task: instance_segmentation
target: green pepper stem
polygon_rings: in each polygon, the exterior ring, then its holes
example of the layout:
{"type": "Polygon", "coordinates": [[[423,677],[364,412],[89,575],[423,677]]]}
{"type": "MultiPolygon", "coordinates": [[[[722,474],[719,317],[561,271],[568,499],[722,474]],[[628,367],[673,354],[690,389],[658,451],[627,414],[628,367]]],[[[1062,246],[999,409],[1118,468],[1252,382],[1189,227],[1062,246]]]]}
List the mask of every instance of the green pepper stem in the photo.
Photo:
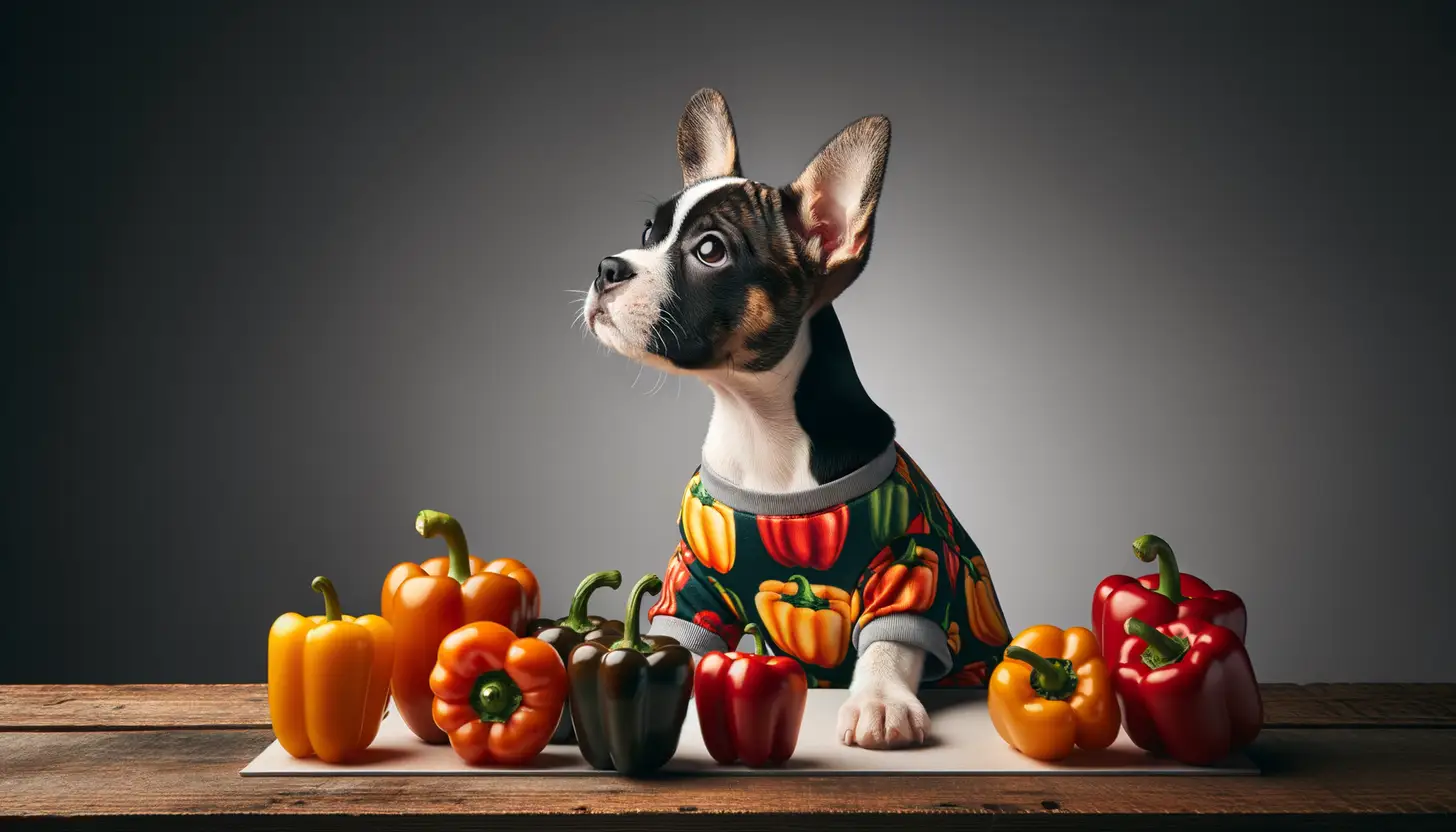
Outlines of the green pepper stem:
{"type": "Polygon", "coordinates": [[[1159,569],[1159,592],[1175,604],[1185,600],[1181,594],[1181,575],[1175,556],[1169,544],[1158,536],[1149,534],[1141,536],[1134,541],[1133,546],[1135,556],[1146,564],[1157,560],[1159,569]]]}
{"type": "Polygon", "coordinates": [[[752,635],[755,641],[755,655],[764,656],[768,655],[766,643],[761,630],[756,623],[749,623],[744,626],[743,633],[752,635]]]}
{"type": "Polygon", "coordinates": [[[641,578],[631,590],[625,614],[623,638],[611,645],[610,650],[631,649],[646,653],[652,652],[653,648],[641,638],[639,619],[642,597],[646,594],[657,594],[663,587],[661,579],[657,575],[649,573],[641,578]]]}
{"type": "Polygon", "coordinates": [[[1176,662],[1187,651],[1187,644],[1164,634],[1140,619],[1134,617],[1126,620],[1124,624],[1125,632],[1144,641],[1161,665],[1176,662]]]}
{"type": "Polygon", "coordinates": [[[900,565],[913,566],[919,562],[918,547],[916,541],[913,537],[908,540],[905,552],[889,565],[900,565]]]}
{"type": "Polygon", "coordinates": [[[416,530],[423,538],[443,537],[446,541],[449,557],[449,577],[463,584],[470,576],[469,548],[463,529],[456,519],[448,514],[431,510],[423,510],[417,515],[416,530]]]}
{"type": "Polygon", "coordinates": [[[690,488],[690,494],[698,500],[700,504],[706,507],[712,507],[716,502],[706,490],[700,480],[693,482],[690,488]]]}
{"type": "Polygon", "coordinates": [[[1064,668],[1033,651],[1018,645],[1009,645],[1004,652],[1004,657],[1021,661],[1031,666],[1035,683],[1033,687],[1046,698],[1061,698],[1077,685],[1075,677],[1064,668]]]}
{"type": "Polygon", "coordinates": [[[329,577],[319,576],[313,579],[311,586],[313,590],[323,595],[325,606],[325,621],[340,621],[342,616],[340,605],[336,589],[329,577]]]}
{"type": "Polygon", "coordinates": [[[567,616],[559,621],[558,625],[568,628],[578,633],[584,633],[596,627],[587,617],[588,600],[594,591],[602,587],[617,589],[621,584],[621,573],[615,570],[592,573],[580,583],[574,594],[567,616]]]}
{"type": "Polygon", "coordinates": [[[503,723],[519,708],[523,700],[523,695],[519,687],[505,670],[495,670],[486,672],[477,677],[470,701],[471,706],[484,722],[503,723]]]}
{"type": "Polygon", "coordinates": [[[796,592],[792,595],[781,595],[786,602],[796,607],[818,610],[828,609],[830,605],[823,599],[814,594],[808,580],[803,575],[792,575],[788,581],[796,586],[796,592]]]}

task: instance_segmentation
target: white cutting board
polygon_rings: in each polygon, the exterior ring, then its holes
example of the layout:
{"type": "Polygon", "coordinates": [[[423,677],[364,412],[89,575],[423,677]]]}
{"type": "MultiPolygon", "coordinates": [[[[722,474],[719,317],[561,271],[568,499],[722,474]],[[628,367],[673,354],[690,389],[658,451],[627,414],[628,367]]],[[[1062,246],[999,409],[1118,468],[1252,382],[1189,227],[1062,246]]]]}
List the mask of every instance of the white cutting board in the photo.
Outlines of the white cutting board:
{"type": "MultiPolygon", "coordinates": [[[[1124,732],[1110,748],[1097,752],[1077,751],[1058,764],[1038,762],[1010,749],[996,733],[987,713],[984,692],[922,691],[922,700],[930,713],[932,737],[928,745],[885,752],[843,746],[834,735],[838,708],[849,695],[846,689],[811,689],[795,755],[779,769],[755,769],[719,765],[708,753],[702,741],[695,705],[690,704],[677,753],[663,771],[704,775],[780,774],[845,775],[925,773],[929,774],[1102,775],[1257,775],[1260,771],[1246,755],[1238,754],[1216,767],[1195,767],[1153,757],[1132,744],[1124,732]]],[[[418,740],[391,707],[373,744],[357,763],[328,765],[315,758],[295,759],[275,740],[240,772],[244,776],[401,776],[542,774],[616,776],[590,768],[574,745],[549,746],[531,764],[521,767],[472,767],[463,762],[448,745],[429,745],[418,740]]]]}

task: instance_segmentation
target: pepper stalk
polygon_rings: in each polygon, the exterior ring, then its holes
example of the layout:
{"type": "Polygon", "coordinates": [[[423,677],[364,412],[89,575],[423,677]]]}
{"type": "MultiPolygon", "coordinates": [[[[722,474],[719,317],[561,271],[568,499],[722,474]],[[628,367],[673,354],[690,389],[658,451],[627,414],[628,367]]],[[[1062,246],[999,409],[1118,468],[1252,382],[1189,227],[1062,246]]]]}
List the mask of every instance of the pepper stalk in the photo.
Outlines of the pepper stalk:
{"type": "Polygon", "coordinates": [[[447,513],[430,510],[423,510],[417,515],[416,530],[423,538],[443,537],[447,545],[449,560],[449,577],[463,584],[470,576],[469,549],[463,529],[457,520],[447,513]]]}
{"type": "Polygon", "coordinates": [[[557,621],[557,625],[567,628],[577,633],[585,633],[597,627],[587,616],[589,598],[594,591],[603,587],[618,589],[621,584],[621,573],[615,569],[591,574],[581,581],[573,596],[567,616],[557,621]]]}
{"type": "Polygon", "coordinates": [[[1014,644],[1007,647],[1004,652],[1004,658],[1022,661],[1032,667],[1030,683],[1034,691],[1044,699],[1059,701],[1069,698],[1077,690],[1078,678],[1071,662],[1061,658],[1047,658],[1029,649],[1014,644]]]}
{"type": "Polygon", "coordinates": [[[324,599],[326,621],[338,621],[342,620],[341,608],[337,592],[331,580],[323,576],[319,576],[312,580],[311,586],[314,591],[322,594],[324,599]]]}
{"type": "Polygon", "coordinates": [[[1157,561],[1159,570],[1159,587],[1157,591],[1175,604],[1184,600],[1181,591],[1181,574],[1174,554],[1168,543],[1156,535],[1149,534],[1138,537],[1133,544],[1134,555],[1140,560],[1146,563],[1157,561]]]}
{"type": "Polygon", "coordinates": [[[631,590],[624,618],[624,630],[622,638],[610,646],[610,650],[631,649],[643,653],[651,653],[655,648],[641,638],[639,619],[642,597],[646,594],[656,595],[662,588],[662,581],[657,575],[649,573],[643,576],[631,590]]]}
{"type": "Polygon", "coordinates": [[[1186,638],[1166,635],[1136,617],[1125,620],[1124,629],[1127,634],[1143,640],[1148,646],[1141,656],[1142,662],[1151,669],[1156,669],[1179,661],[1189,649],[1191,643],[1186,638]]]}

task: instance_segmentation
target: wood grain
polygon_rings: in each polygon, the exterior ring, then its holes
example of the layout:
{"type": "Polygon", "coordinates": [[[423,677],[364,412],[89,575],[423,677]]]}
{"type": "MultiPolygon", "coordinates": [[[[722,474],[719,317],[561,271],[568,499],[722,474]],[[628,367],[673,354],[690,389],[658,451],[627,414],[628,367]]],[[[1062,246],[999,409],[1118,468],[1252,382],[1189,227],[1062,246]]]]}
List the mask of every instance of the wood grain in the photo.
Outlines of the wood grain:
{"type": "Polygon", "coordinates": [[[1196,815],[1313,817],[1346,813],[1384,815],[1456,813],[1456,732],[1418,729],[1321,729],[1266,730],[1250,752],[1266,774],[1258,777],[952,776],[722,778],[681,778],[641,781],[613,777],[407,778],[402,777],[242,778],[238,768],[273,740],[269,730],[0,733],[0,816],[175,815],[231,817],[262,813],[277,815],[593,815],[629,814],[670,819],[676,830],[689,818],[721,822],[723,811],[749,814],[812,810],[820,813],[943,815],[947,814],[1196,815]]]}
{"type": "Polygon", "coordinates": [[[271,727],[265,684],[243,684],[235,685],[0,685],[0,731],[76,731],[174,728],[251,729],[271,727]]]}
{"type": "Polygon", "coordinates": [[[928,827],[939,829],[1228,829],[1447,829],[1456,814],[1456,731],[1439,730],[1456,726],[1456,685],[1265,685],[1267,728],[1249,753],[1265,773],[1260,777],[1121,776],[819,776],[680,778],[635,781],[613,777],[408,778],[360,777],[242,778],[237,771],[272,740],[263,685],[36,686],[0,686],[0,828],[48,829],[490,829],[683,830],[713,828],[797,830],[831,824],[861,831],[928,827]]]}
{"type": "MultiPolygon", "coordinates": [[[[265,684],[234,685],[138,685],[110,686],[20,685],[0,686],[0,731],[46,730],[54,731],[180,728],[238,729],[269,728],[265,684]]],[[[1276,684],[1262,686],[1268,727],[1456,727],[1456,684],[1330,684],[1308,685],[1276,684]]]]}

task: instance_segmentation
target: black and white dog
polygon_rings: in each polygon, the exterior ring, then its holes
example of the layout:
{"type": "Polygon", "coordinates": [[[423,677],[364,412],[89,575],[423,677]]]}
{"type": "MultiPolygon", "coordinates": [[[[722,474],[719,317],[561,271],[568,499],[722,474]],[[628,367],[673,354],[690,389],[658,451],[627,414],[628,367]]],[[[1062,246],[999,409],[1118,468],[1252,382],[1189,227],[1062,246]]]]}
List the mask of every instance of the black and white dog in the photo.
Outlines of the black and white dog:
{"type": "MultiPolygon", "coordinates": [[[[791,185],[777,188],[742,177],[732,117],[722,95],[708,88],[694,94],[680,119],[676,143],[685,189],[656,208],[637,246],[604,259],[584,301],[584,320],[591,333],[609,348],[644,365],[700,378],[715,396],[702,454],[703,466],[746,493],[790,495],[829,484],[868,465],[896,441],[893,419],[868,396],[857,375],[841,326],[830,304],[858,278],[868,261],[891,135],[889,119],[872,115],[850,124],[824,146],[791,185]]],[[[927,650],[910,642],[879,640],[859,650],[847,699],[838,716],[837,736],[842,742],[872,748],[890,748],[924,742],[930,721],[917,695],[927,650]]]]}

